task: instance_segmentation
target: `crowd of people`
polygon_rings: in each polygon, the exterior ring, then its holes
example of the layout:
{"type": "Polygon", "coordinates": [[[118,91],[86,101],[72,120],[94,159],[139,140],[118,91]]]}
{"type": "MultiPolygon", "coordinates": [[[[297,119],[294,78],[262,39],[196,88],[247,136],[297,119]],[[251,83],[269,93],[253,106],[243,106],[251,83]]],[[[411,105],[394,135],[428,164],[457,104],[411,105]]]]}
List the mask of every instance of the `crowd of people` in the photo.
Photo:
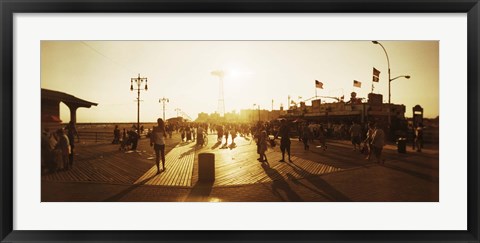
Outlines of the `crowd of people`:
{"type": "MultiPolygon", "coordinates": [[[[259,162],[268,162],[266,154],[268,147],[275,147],[278,141],[282,157],[280,162],[291,161],[291,137],[297,137],[303,144],[304,151],[308,151],[312,145],[324,151],[328,148],[326,139],[350,139],[354,150],[366,155],[365,160],[370,160],[373,154],[377,163],[383,164],[385,160],[381,154],[386,141],[386,135],[380,124],[373,122],[362,124],[356,122],[331,124],[309,121],[288,121],[284,118],[265,122],[259,121],[255,123],[200,123],[194,122],[174,123],[170,124],[158,118],[157,125],[147,131],[146,137],[150,139],[150,143],[156,154],[157,173],[165,169],[165,138],[172,138],[172,134],[176,132],[180,134],[181,142],[195,142],[197,146],[205,146],[208,134],[216,134],[216,144],[213,148],[228,148],[232,149],[236,147],[235,138],[244,137],[256,143],[259,162]],[[160,170],[160,160],[162,165],[160,170]]],[[[72,168],[74,160],[75,136],[79,142],[79,136],[72,121],[65,127],[52,132],[45,128],[42,133],[42,167],[43,171],[55,172],[72,168]]],[[[138,129],[123,129],[123,134],[117,124],[113,131],[113,137],[112,144],[120,144],[119,150],[136,150],[142,132],[138,129]]],[[[415,138],[414,145],[419,153],[423,145],[423,127],[421,123],[415,130],[415,138]]]]}
{"type": "MultiPolygon", "coordinates": [[[[196,145],[204,145],[205,136],[209,134],[216,134],[216,147],[223,148],[236,148],[235,140],[238,136],[243,137],[250,137],[256,143],[259,162],[268,162],[266,154],[268,147],[275,147],[278,139],[282,156],[280,162],[291,161],[291,139],[292,135],[298,136],[299,141],[301,141],[305,150],[310,150],[310,146],[314,144],[323,151],[327,151],[327,139],[350,139],[353,146],[353,151],[357,151],[366,155],[365,159],[370,160],[373,154],[377,163],[385,163],[382,155],[382,151],[386,141],[386,137],[384,132],[379,123],[371,122],[363,126],[355,121],[350,124],[341,123],[333,124],[325,124],[314,122],[293,122],[282,119],[267,122],[245,123],[201,123],[189,122],[178,124],[167,124],[160,118],[158,127],[162,127],[162,136],[166,138],[172,136],[172,132],[176,131],[180,136],[182,142],[196,142],[196,145]]],[[[154,127],[151,139],[158,140],[159,136],[154,134],[157,128],[154,127]]],[[[164,152],[159,151],[160,156],[164,161],[164,152]]]]}
{"type": "Polygon", "coordinates": [[[77,141],[81,140],[79,139],[78,133],[73,122],[71,122],[64,128],[60,128],[56,130],[51,132],[49,128],[44,128],[42,132],[41,139],[41,163],[42,173],[52,173],[52,172],[68,170],[72,168],[74,164],[74,159],[75,137],[77,137],[77,141]]]}

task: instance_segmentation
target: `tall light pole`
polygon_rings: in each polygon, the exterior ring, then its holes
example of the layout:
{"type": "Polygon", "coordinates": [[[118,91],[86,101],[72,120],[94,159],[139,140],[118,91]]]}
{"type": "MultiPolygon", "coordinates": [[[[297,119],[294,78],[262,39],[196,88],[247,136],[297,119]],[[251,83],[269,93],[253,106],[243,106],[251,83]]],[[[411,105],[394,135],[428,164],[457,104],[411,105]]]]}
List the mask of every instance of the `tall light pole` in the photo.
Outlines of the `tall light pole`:
{"type": "Polygon", "coordinates": [[[376,41],[372,41],[373,44],[377,44],[381,46],[386,55],[388,66],[388,81],[389,79],[388,86],[388,93],[389,91],[388,98],[388,104],[392,103],[391,102],[391,96],[390,89],[391,91],[390,84],[390,79],[391,81],[390,76],[391,75],[390,66],[389,57],[387,52],[383,45],[380,42],[376,41]]]}
{"type": "Polygon", "coordinates": [[[223,86],[224,82],[224,78],[225,74],[223,70],[216,70],[211,72],[211,75],[216,76],[219,78],[219,93],[218,106],[217,110],[221,117],[224,117],[225,112],[224,93],[224,88],[223,86]]]}
{"type": "Polygon", "coordinates": [[[164,97],[161,99],[159,99],[159,103],[163,103],[163,119],[165,122],[165,103],[168,103],[169,101],[169,99],[164,97]]]}
{"type": "Polygon", "coordinates": [[[253,104],[254,110],[256,105],[258,109],[258,121],[260,121],[260,105],[256,104],[253,104]]]}
{"type": "Polygon", "coordinates": [[[260,105],[254,104],[253,103],[253,107],[252,114],[255,109],[255,105],[258,109],[258,121],[260,121],[260,105]]]}
{"type": "Polygon", "coordinates": [[[148,82],[147,78],[142,78],[139,73],[137,78],[131,78],[131,83],[130,90],[132,91],[137,90],[137,130],[139,134],[140,132],[140,91],[143,90],[147,91],[148,89],[147,80],[148,82]],[[144,89],[141,88],[141,84],[145,81],[145,85],[144,89]],[[135,82],[137,86],[137,88],[134,88],[133,83],[134,82],[135,82]]]}
{"type": "Polygon", "coordinates": [[[381,46],[386,55],[388,66],[388,121],[389,127],[391,124],[391,106],[390,108],[391,102],[391,81],[401,77],[406,77],[404,78],[408,79],[411,77],[408,75],[404,75],[398,76],[392,79],[391,77],[391,73],[390,66],[389,57],[387,52],[383,45],[380,42],[376,41],[372,41],[373,44],[377,44],[381,46]]]}
{"type": "Polygon", "coordinates": [[[260,121],[260,105],[258,105],[258,111],[259,123],[260,121]]]}

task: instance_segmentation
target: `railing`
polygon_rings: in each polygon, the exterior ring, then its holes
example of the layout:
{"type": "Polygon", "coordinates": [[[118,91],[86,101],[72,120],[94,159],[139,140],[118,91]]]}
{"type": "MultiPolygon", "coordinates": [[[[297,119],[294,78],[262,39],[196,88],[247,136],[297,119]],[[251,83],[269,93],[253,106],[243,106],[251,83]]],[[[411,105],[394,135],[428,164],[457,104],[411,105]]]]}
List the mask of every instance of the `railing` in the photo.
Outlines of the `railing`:
{"type": "MultiPolygon", "coordinates": [[[[86,141],[98,143],[96,142],[112,142],[114,138],[113,132],[101,131],[78,131],[78,134],[81,141],[86,141]]],[[[145,138],[147,138],[148,135],[146,131],[145,131],[141,134],[140,139],[145,138]]],[[[75,139],[77,139],[76,136],[75,139]]]]}
{"type": "Polygon", "coordinates": [[[113,139],[113,134],[112,132],[92,131],[79,131],[78,134],[81,141],[94,141],[95,143],[100,142],[111,142],[113,139]]]}

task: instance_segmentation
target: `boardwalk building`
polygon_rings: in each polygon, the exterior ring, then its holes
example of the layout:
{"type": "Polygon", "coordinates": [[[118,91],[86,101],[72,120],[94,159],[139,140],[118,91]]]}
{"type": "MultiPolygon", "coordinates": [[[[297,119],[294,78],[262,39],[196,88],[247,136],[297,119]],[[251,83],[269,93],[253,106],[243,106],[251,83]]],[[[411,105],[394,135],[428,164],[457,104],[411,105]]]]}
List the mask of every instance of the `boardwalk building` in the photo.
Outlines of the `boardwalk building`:
{"type": "Polygon", "coordinates": [[[312,106],[307,106],[304,102],[300,102],[299,106],[293,106],[289,109],[287,114],[281,117],[283,118],[295,120],[296,119],[302,119],[308,121],[312,121],[326,123],[338,123],[354,121],[360,123],[366,123],[370,121],[374,121],[386,125],[388,122],[389,108],[392,127],[399,127],[406,124],[405,121],[405,106],[396,104],[386,104],[382,102],[382,95],[370,93],[367,102],[362,102],[362,99],[356,98],[356,94],[352,93],[350,100],[346,102],[342,100],[332,103],[321,103],[321,99],[312,100],[312,106]]]}
{"type": "Polygon", "coordinates": [[[51,90],[45,89],[41,89],[41,118],[42,126],[50,128],[60,127],[62,122],[60,119],[60,102],[64,103],[69,109],[70,113],[70,121],[76,124],[76,113],[77,109],[81,107],[86,108],[90,108],[93,104],[93,106],[97,106],[98,104],[81,99],[69,94],[62,92],[51,90]]]}

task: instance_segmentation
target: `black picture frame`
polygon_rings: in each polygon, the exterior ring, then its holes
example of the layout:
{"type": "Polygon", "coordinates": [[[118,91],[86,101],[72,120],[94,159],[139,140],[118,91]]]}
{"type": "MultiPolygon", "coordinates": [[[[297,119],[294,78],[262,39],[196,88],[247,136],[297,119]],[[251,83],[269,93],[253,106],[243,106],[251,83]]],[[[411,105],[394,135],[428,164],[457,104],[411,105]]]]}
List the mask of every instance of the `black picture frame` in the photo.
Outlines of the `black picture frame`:
{"type": "Polygon", "coordinates": [[[407,0],[403,1],[391,0],[304,0],[300,1],[288,0],[149,0],[142,1],[126,0],[86,0],[82,1],[52,0],[0,0],[1,20],[1,48],[2,56],[0,70],[2,77],[0,84],[1,95],[0,126],[0,153],[1,157],[0,170],[1,175],[0,186],[0,238],[2,242],[72,241],[99,242],[138,241],[183,242],[301,242],[312,241],[344,242],[348,241],[365,242],[379,241],[384,242],[479,242],[479,182],[478,178],[479,132],[478,128],[479,102],[479,20],[480,6],[478,0],[407,0]],[[219,13],[315,13],[319,12],[330,13],[467,13],[468,41],[468,184],[468,230],[464,231],[25,231],[13,230],[13,144],[13,79],[13,13],[92,13],[198,13],[202,12],[219,13]]]}

